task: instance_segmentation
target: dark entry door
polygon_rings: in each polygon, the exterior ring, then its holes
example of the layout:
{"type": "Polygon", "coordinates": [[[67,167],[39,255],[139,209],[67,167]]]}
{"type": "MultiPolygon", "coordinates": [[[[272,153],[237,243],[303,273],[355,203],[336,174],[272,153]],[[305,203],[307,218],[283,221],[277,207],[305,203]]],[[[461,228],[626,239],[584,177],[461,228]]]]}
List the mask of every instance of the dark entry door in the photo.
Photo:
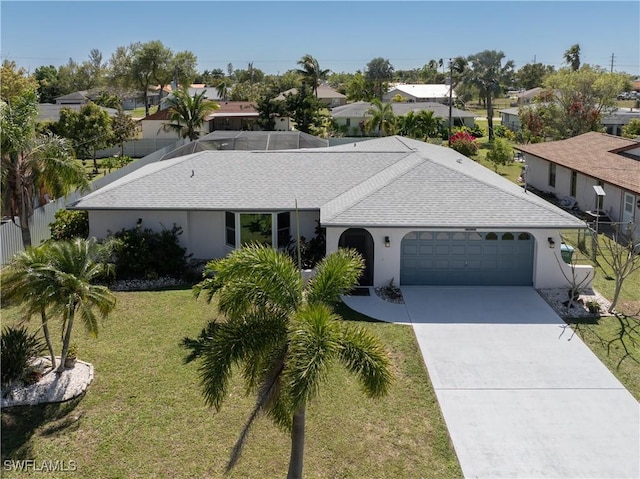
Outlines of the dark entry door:
{"type": "Polygon", "coordinates": [[[339,240],[339,246],[343,248],[350,248],[356,250],[363,256],[365,264],[365,268],[360,279],[359,286],[373,286],[374,260],[374,243],[371,234],[366,230],[358,228],[351,228],[342,233],[339,240]]]}

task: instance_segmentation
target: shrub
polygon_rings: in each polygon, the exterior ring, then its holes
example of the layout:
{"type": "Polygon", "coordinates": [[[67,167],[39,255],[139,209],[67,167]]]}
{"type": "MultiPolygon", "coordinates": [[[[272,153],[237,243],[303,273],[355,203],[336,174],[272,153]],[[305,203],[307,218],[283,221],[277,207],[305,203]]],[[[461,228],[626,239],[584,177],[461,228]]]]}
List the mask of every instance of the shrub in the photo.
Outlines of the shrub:
{"type": "Polygon", "coordinates": [[[54,214],[55,221],[49,224],[52,239],[57,241],[60,240],[69,240],[78,237],[87,238],[89,234],[89,223],[87,211],[82,211],[61,209],[54,214]]]}
{"type": "Polygon", "coordinates": [[[513,162],[513,149],[509,143],[504,138],[496,138],[487,154],[487,160],[493,164],[495,172],[499,172],[497,167],[507,165],[513,162]]]}
{"type": "Polygon", "coordinates": [[[1,380],[2,385],[4,385],[20,379],[25,379],[30,372],[31,368],[29,363],[31,358],[39,356],[45,348],[43,341],[37,337],[37,333],[29,334],[25,327],[10,327],[6,326],[2,332],[0,342],[1,380]]]}
{"type": "MultiPolygon", "coordinates": [[[[317,224],[314,232],[316,236],[308,241],[304,236],[300,236],[300,253],[302,265],[301,266],[302,269],[309,269],[314,268],[317,263],[325,257],[326,251],[326,244],[325,229],[321,227],[318,221],[316,221],[317,224]]],[[[287,248],[287,252],[293,259],[297,265],[297,245],[294,238],[290,238],[289,244],[287,248]]]]}
{"type": "Polygon", "coordinates": [[[142,229],[137,228],[125,229],[110,235],[108,241],[112,243],[113,261],[116,266],[116,276],[120,279],[156,279],[161,276],[182,277],[187,269],[187,262],[186,249],[179,245],[179,237],[182,233],[182,228],[174,224],[172,230],[164,229],[160,232],[156,232],[148,228],[142,229]]]}
{"type": "Polygon", "coordinates": [[[516,136],[514,132],[508,128],[503,125],[498,125],[494,127],[494,133],[497,138],[504,138],[511,141],[514,141],[516,136]]]}
{"type": "Polygon", "coordinates": [[[450,147],[456,151],[466,156],[472,156],[476,154],[478,150],[478,145],[476,141],[476,137],[465,131],[459,131],[451,135],[449,143],[450,147]]]}
{"type": "Polygon", "coordinates": [[[473,127],[469,128],[467,127],[463,127],[465,132],[466,131],[476,138],[480,138],[484,136],[485,135],[485,131],[481,126],[474,122],[473,127]]]}

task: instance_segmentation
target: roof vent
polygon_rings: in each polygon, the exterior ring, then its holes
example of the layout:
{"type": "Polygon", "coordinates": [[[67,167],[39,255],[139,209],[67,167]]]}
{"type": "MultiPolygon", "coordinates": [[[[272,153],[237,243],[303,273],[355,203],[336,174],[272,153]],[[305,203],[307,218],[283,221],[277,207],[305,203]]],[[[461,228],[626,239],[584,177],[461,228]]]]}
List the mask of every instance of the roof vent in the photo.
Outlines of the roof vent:
{"type": "Polygon", "coordinates": [[[457,158],[456,162],[462,164],[462,158],[457,158]]]}

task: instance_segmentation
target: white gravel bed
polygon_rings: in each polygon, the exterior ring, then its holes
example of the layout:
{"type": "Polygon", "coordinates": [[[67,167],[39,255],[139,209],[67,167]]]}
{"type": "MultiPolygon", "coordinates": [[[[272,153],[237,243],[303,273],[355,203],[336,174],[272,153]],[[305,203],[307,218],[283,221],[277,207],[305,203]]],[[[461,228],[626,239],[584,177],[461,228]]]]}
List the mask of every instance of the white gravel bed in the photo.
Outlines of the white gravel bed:
{"type": "Polygon", "coordinates": [[[20,382],[16,382],[6,388],[2,388],[1,408],[26,405],[34,405],[44,403],[56,403],[70,400],[84,393],[93,379],[94,375],[93,364],[78,360],[73,368],[66,368],[62,373],[58,374],[50,368],[50,359],[42,357],[36,360],[34,365],[44,370],[44,375],[34,384],[26,385],[20,382]]]}

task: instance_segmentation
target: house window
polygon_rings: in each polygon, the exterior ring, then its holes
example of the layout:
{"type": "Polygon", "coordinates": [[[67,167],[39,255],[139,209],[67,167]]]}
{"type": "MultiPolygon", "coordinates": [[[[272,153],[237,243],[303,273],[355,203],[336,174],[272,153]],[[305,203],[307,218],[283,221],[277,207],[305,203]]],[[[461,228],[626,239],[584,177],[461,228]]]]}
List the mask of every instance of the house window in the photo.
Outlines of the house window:
{"type": "Polygon", "coordinates": [[[236,234],[235,221],[235,217],[234,213],[230,212],[225,212],[225,222],[226,240],[226,244],[235,248],[236,244],[236,234]]]}
{"type": "Polygon", "coordinates": [[[574,198],[576,197],[577,185],[577,172],[572,170],[571,175],[570,192],[570,196],[574,198]]]}
{"type": "Polygon", "coordinates": [[[498,238],[497,234],[492,232],[485,234],[485,239],[488,240],[497,240],[498,238]]]}
{"type": "Polygon", "coordinates": [[[346,126],[351,126],[351,118],[346,118],[346,126]]]}
{"type": "Polygon", "coordinates": [[[269,245],[273,245],[272,230],[272,213],[240,213],[240,244],[259,243],[269,245]]]}
{"type": "Polygon", "coordinates": [[[514,235],[511,233],[504,233],[502,236],[502,240],[514,240],[514,235]]]}
{"type": "Polygon", "coordinates": [[[549,175],[548,182],[549,186],[554,187],[555,187],[556,181],[556,164],[552,163],[549,163],[549,175]]]}
{"type": "Polygon", "coordinates": [[[288,245],[291,238],[290,233],[290,212],[285,212],[283,213],[278,213],[277,217],[278,239],[278,248],[286,248],[288,245]]]}

